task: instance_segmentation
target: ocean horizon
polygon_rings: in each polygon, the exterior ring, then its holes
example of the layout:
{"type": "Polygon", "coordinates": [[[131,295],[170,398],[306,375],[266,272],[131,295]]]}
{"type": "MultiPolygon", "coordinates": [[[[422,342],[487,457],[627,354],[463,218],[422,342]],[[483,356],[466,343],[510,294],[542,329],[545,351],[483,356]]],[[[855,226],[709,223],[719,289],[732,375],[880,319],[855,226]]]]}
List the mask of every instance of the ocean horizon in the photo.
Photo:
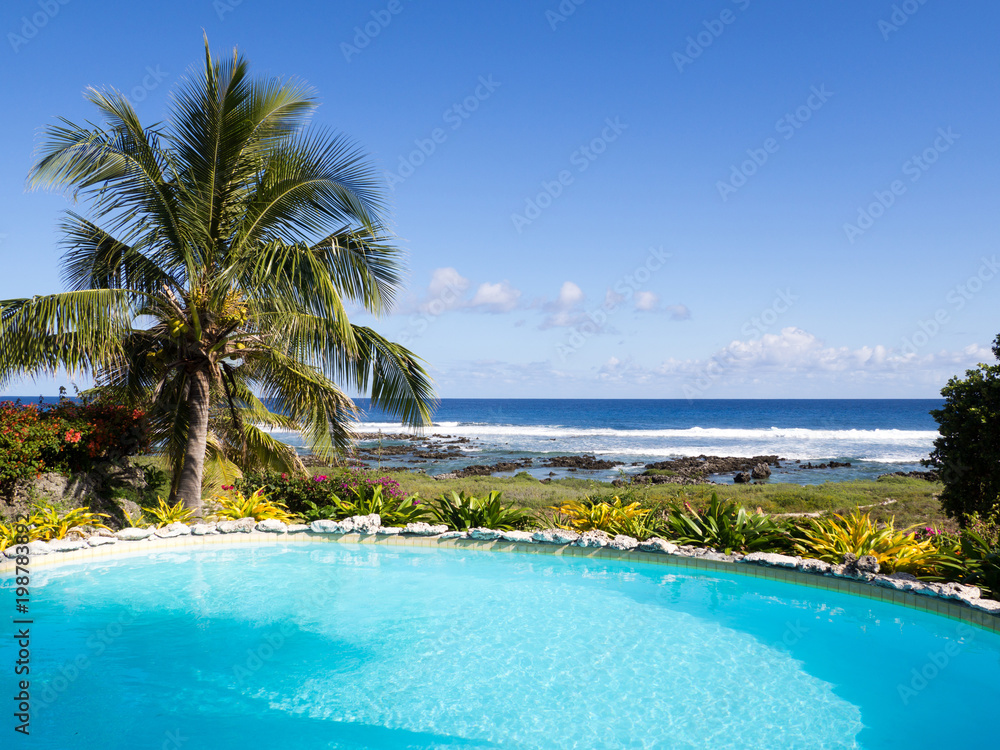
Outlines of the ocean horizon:
{"type": "MultiPolygon", "coordinates": [[[[700,455],[746,457],[777,454],[783,461],[768,481],[805,484],[875,478],[881,474],[925,470],[920,461],[928,458],[939,430],[929,412],[945,403],[939,399],[503,399],[441,399],[432,413],[432,425],[421,430],[407,428],[383,412],[372,408],[368,399],[355,399],[362,415],[356,429],[361,434],[382,437],[359,441],[360,448],[371,453],[381,446],[397,450],[376,464],[437,474],[461,470],[469,466],[518,461],[525,465],[518,469],[538,478],[570,476],[607,480],[641,472],[648,463],[700,455]],[[564,455],[589,455],[618,464],[612,469],[570,471],[564,467],[549,467],[545,460],[564,455]],[[804,468],[833,461],[852,466],[832,468],[804,468]],[[451,455],[434,459],[414,454],[444,451],[451,455]],[[400,439],[400,435],[424,437],[419,443],[400,439]],[[397,453],[404,445],[414,445],[414,452],[397,453]]],[[[305,453],[308,446],[298,433],[273,431],[274,436],[305,453]]],[[[59,397],[20,398],[23,403],[54,403],[59,397]]],[[[733,479],[724,475],[713,478],[722,483],[733,479]]],[[[512,476],[511,472],[497,472],[496,476],[512,476]]]]}
{"type": "MultiPolygon", "coordinates": [[[[615,469],[573,473],[605,479],[643,471],[645,464],[676,458],[705,455],[744,457],[778,454],[784,465],[773,472],[771,481],[806,483],[874,478],[883,473],[922,470],[921,460],[928,458],[939,430],[929,412],[944,405],[941,399],[442,399],[432,414],[433,425],[421,431],[431,444],[450,444],[454,450],[456,438],[470,441],[456,445],[462,457],[429,461],[416,458],[407,467],[438,475],[470,466],[531,459],[533,466],[522,469],[537,477],[568,475],[568,471],[543,465],[552,456],[589,454],[601,459],[621,462],[615,469]],[[798,468],[795,462],[818,464],[834,461],[852,466],[833,469],[798,468]]],[[[367,398],[356,401],[363,412],[358,431],[391,435],[409,432],[382,412],[371,409],[367,398]]],[[[299,436],[278,432],[280,439],[302,447],[299,436]]],[[[383,438],[383,445],[397,445],[401,442],[383,438]]]]}

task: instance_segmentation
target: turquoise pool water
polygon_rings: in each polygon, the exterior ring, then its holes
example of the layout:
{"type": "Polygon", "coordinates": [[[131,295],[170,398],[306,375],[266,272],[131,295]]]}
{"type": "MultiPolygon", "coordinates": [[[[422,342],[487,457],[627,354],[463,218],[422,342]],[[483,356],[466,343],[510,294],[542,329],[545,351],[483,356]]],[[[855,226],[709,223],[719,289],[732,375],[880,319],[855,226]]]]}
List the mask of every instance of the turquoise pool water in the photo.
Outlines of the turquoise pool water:
{"type": "MultiPolygon", "coordinates": [[[[32,683],[32,748],[593,748],[922,748],[995,746],[995,707],[1000,696],[1000,637],[944,618],[825,591],[730,574],[703,574],[679,568],[576,558],[319,543],[184,551],[38,570],[33,580],[32,683]]],[[[10,637],[0,640],[0,662],[8,676],[15,657],[10,637]]],[[[4,611],[13,611],[12,580],[2,581],[4,611]]]]}

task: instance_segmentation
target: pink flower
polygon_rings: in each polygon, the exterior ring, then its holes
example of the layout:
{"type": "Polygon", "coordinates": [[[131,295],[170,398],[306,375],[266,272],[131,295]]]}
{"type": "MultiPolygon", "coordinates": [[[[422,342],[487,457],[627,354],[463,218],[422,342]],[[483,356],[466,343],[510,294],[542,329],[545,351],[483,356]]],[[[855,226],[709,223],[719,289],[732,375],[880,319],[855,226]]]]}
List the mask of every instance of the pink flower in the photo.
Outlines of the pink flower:
{"type": "Polygon", "coordinates": [[[221,488],[224,491],[228,491],[234,489],[234,485],[222,485],[221,488]]]}

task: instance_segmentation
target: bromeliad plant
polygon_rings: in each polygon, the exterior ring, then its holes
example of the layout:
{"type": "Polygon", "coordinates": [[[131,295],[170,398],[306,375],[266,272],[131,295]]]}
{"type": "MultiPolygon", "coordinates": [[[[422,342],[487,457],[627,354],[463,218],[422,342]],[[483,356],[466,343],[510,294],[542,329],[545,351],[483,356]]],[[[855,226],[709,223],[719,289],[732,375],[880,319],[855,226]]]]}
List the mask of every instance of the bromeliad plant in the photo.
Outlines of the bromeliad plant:
{"type": "Polygon", "coordinates": [[[708,507],[699,511],[687,503],[669,507],[663,516],[661,533],[678,543],[718,549],[727,553],[740,552],[770,551],[783,546],[785,536],[782,528],[769,516],[759,511],[749,512],[733,500],[720,500],[714,492],[708,507]]]}
{"type": "Polygon", "coordinates": [[[875,557],[883,573],[905,572],[924,578],[940,577],[944,569],[957,563],[953,554],[930,538],[919,539],[915,532],[896,530],[892,522],[881,526],[872,519],[870,514],[855,510],[847,517],[835,513],[828,518],[811,519],[793,533],[793,546],[796,553],[839,565],[848,552],[858,557],[869,555],[875,557]]]}
{"type": "Polygon", "coordinates": [[[178,522],[183,523],[188,523],[195,517],[195,510],[185,507],[184,503],[180,500],[172,505],[166,503],[163,499],[158,497],[158,505],[145,511],[150,517],[156,527],[159,528],[178,522]]]}
{"type": "Polygon", "coordinates": [[[111,530],[101,520],[109,517],[105,514],[96,513],[85,507],[76,508],[63,512],[50,505],[40,504],[34,506],[33,513],[28,517],[29,533],[29,539],[36,540],[49,541],[55,539],[63,539],[70,531],[84,527],[106,529],[111,530]]]}
{"type": "Polygon", "coordinates": [[[379,514],[383,526],[404,526],[408,523],[413,523],[427,520],[429,513],[427,508],[416,495],[407,497],[389,493],[382,484],[378,484],[367,488],[350,488],[344,499],[334,494],[331,499],[337,510],[336,520],[356,516],[379,514]]]}
{"type": "Polygon", "coordinates": [[[536,525],[538,520],[536,514],[529,510],[502,503],[502,492],[493,491],[485,498],[480,499],[474,496],[468,496],[462,491],[440,496],[429,503],[429,510],[433,521],[447,526],[453,530],[465,530],[480,527],[504,531],[526,529],[536,525]]]}
{"type": "Polygon", "coordinates": [[[228,496],[218,495],[213,498],[214,504],[212,510],[215,518],[221,520],[233,520],[250,517],[256,521],[269,520],[276,520],[286,523],[295,523],[295,518],[284,504],[269,501],[262,487],[249,495],[245,495],[239,491],[234,491],[228,496]]]}
{"type": "Polygon", "coordinates": [[[649,521],[652,513],[650,509],[643,508],[639,502],[627,503],[616,495],[609,501],[568,501],[551,509],[564,518],[555,520],[556,527],[582,532],[593,530],[600,530],[612,535],[622,534],[641,540],[648,538],[653,531],[649,521]]]}

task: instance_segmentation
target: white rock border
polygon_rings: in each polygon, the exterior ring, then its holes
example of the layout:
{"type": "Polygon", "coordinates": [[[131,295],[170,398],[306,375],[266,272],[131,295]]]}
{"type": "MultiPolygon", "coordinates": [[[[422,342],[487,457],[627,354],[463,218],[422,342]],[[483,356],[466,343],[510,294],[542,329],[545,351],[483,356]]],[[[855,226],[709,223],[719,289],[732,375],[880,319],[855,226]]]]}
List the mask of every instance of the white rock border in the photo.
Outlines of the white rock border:
{"type": "MultiPolygon", "coordinates": [[[[214,523],[174,524],[158,529],[153,527],[121,529],[112,536],[96,534],[84,539],[70,540],[36,541],[29,543],[29,558],[46,555],[43,565],[57,564],[64,555],[67,562],[87,558],[74,553],[87,549],[92,555],[109,556],[110,550],[92,550],[96,547],[119,546],[124,549],[141,551],[143,547],[184,546],[194,537],[227,535],[237,542],[241,535],[256,532],[255,539],[317,538],[353,534],[363,538],[405,538],[417,542],[428,540],[463,540],[469,543],[461,546],[491,549],[498,543],[550,548],[555,553],[574,548],[619,552],[622,559],[629,559],[633,551],[671,558],[694,558],[732,564],[735,573],[742,566],[758,566],[788,570],[823,578],[835,578],[953,602],[997,618],[995,624],[968,621],[1000,632],[1000,602],[981,598],[980,588],[954,583],[928,583],[904,573],[885,575],[868,572],[863,564],[833,565],[818,560],[771,553],[725,554],[716,550],[676,544],[656,537],[640,542],[631,537],[620,535],[613,537],[601,531],[576,532],[559,529],[548,529],[531,532],[505,531],[477,528],[466,531],[446,531],[446,527],[411,523],[404,527],[382,527],[379,515],[357,516],[340,521],[316,521],[309,524],[286,524],[272,520],[257,522],[250,517],[214,523]]],[[[15,545],[0,552],[0,574],[15,571],[15,545]]]]}

